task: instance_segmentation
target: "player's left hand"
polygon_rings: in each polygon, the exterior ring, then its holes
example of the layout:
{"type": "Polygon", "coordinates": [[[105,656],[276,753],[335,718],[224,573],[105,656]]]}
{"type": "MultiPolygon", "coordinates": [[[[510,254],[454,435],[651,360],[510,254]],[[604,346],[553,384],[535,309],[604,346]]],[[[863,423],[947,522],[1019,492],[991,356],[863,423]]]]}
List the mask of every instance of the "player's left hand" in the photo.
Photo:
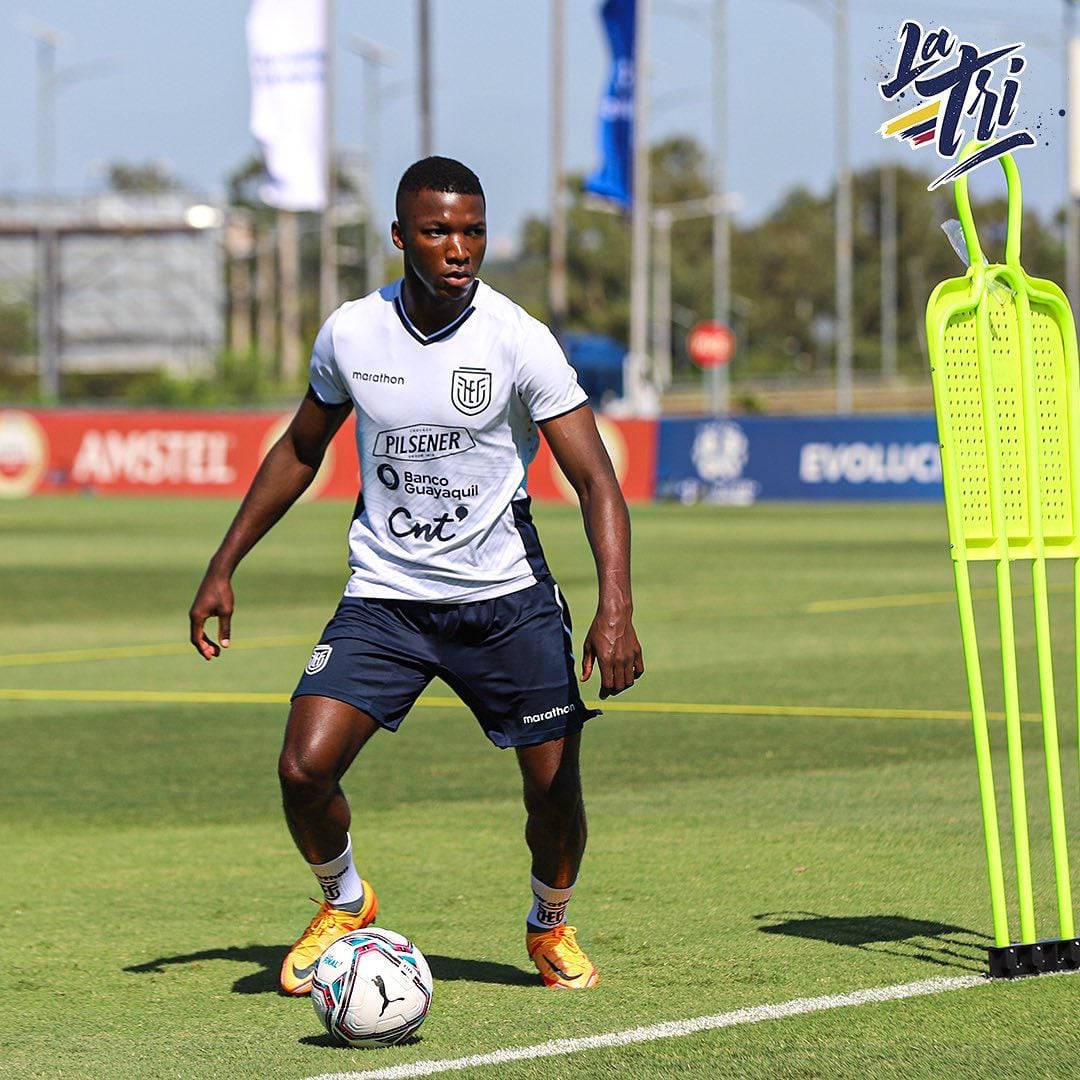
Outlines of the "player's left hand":
{"type": "Polygon", "coordinates": [[[227,649],[230,643],[231,619],[234,607],[234,597],[229,577],[208,570],[198,590],[189,612],[190,630],[190,641],[202,657],[208,661],[220,655],[223,648],[227,649]],[[209,637],[204,628],[207,621],[216,616],[218,620],[220,644],[209,637]]]}
{"type": "Polygon", "coordinates": [[[586,682],[592,675],[594,664],[599,666],[601,681],[599,697],[603,699],[616,695],[632,686],[645,672],[641,647],[629,615],[610,615],[598,610],[586,636],[583,648],[581,681],[586,682]]]}

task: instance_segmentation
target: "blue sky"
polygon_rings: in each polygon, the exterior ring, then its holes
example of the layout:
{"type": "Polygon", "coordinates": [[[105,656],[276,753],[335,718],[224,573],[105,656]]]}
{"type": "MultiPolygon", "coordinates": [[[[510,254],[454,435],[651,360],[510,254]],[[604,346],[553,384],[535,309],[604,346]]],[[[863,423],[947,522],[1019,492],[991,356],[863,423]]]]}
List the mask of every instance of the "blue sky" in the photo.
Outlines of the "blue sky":
{"type": "MultiPolygon", "coordinates": [[[[183,4],[146,0],[0,0],[0,89],[4,105],[0,144],[0,192],[25,194],[37,187],[35,42],[24,27],[42,23],[60,32],[57,67],[73,76],[58,92],[56,106],[56,186],[68,194],[100,189],[106,163],[163,160],[186,182],[209,197],[221,196],[224,176],[252,151],[244,24],[248,4],[239,0],[186,0],[183,4]],[[78,78],[80,66],[114,58],[108,73],[78,78]]],[[[508,242],[528,214],[546,212],[548,164],[548,5],[546,0],[431,0],[434,14],[435,150],[468,161],[486,183],[492,234],[508,242]]],[[[741,197],[743,220],[758,218],[796,183],[824,193],[831,181],[833,161],[832,33],[825,0],[729,0],[729,187],[741,197]]],[[[892,159],[943,172],[930,148],[914,151],[884,143],[875,130],[898,110],[879,98],[875,85],[894,61],[897,28],[905,18],[948,28],[985,49],[1020,40],[1028,41],[1018,124],[1036,132],[1040,146],[1018,154],[1027,202],[1045,214],[1061,205],[1065,181],[1066,121],[1057,114],[1066,104],[1062,0],[939,0],[850,0],[850,154],[856,168],[892,159]]],[[[396,177],[417,155],[415,0],[337,0],[337,137],[339,145],[359,150],[365,141],[360,60],[342,46],[355,33],[397,51],[400,59],[382,75],[387,92],[380,114],[378,193],[387,220],[396,177]]],[[[652,137],[684,133],[710,140],[708,0],[652,0],[652,137]]],[[[567,166],[580,172],[596,165],[595,110],[608,70],[597,0],[568,0],[567,166]]],[[[972,184],[976,193],[993,191],[1001,174],[983,168],[972,184]]]]}

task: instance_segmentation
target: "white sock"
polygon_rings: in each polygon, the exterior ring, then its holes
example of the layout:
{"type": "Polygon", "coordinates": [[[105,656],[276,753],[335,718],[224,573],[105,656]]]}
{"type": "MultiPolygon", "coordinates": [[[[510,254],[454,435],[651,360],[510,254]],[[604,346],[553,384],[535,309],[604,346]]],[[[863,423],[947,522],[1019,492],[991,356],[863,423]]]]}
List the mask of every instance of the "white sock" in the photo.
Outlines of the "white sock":
{"type": "Polygon", "coordinates": [[[531,875],[531,884],[534,900],[526,921],[531,925],[543,928],[551,928],[564,924],[566,920],[565,912],[575,889],[576,881],[566,888],[558,889],[550,887],[531,875]]]}
{"type": "Polygon", "coordinates": [[[363,900],[364,892],[362,882],[353,862],[351,836],[347,836],[347,846],[342,854],[326,863],[309,865],[319,882],[326,900],[331,906],[339,908],[354,907],[358,910],[363,900]]]}

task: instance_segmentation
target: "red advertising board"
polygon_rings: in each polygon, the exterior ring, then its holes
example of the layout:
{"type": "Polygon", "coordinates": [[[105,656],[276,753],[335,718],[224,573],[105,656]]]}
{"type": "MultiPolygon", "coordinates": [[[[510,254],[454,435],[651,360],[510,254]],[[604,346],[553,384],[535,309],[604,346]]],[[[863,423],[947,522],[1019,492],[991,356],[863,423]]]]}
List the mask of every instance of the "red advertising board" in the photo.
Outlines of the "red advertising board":
{"type": "MultiPolygon", "coordinates": [[[[69,491],[130,494],[242,496],[263,455],[288,422],[289,416],[274,412],[249,413],[153,411],[13,410],[0,410],[0,496],[69,491]]],[[[351,444],[351,432],[343,431],[337,436],[315,486],[315,494],[356,498],[356,453],[351,444]]]]}
{"type": "MultiPolygon", "coordinates": [[[[240,497],[245,492],[264,454],[284,429],[291,415],[274,412],[230,412],[27,410],[0,408],[0,497],[18,497],[37,493],[66,492],[240,497]]],[[[615,421],[599,418],[601,431],[628,499],[641,500],[652,497],[656,455],[656,424],[652,421],[615,421]]],[[[308,497],[355,499],[360,484],[351,420],[337,434],[308,497]]],[[[530,491],[536,498],[572,500],[573,495],[544,444],[530,471],[530,491]]]]}
{"type": "MultiPolygon", "coordinates": [[[[610,419],[597,415],[597,424],[627,501],[635,502],[651,500],[654,491],[657,453],[657,421],[651,420],[610,419]]],[[[576,497],[551,454],[545,442],[541,439],[541,447],[529,470],[528,487],[530,495],[539,500],[558,500],[576,503],[576,497]]]]}

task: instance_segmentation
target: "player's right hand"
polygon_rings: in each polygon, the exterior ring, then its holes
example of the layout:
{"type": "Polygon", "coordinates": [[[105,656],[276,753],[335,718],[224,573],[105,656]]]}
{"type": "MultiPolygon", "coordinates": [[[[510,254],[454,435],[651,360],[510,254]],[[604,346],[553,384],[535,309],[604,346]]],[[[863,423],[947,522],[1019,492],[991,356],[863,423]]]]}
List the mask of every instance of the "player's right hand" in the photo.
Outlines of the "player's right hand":
{"type": "Polygon", "coordinates": [[[202,657],[208,661],[219,655],[222,649],[230,646],[231,618],[235,602],[229,578],[208,573],[201,583],[189,612],[190,630],[190,641],[202,657]],[[220,645],[205,633],[205,622],[217,616],[220,645]]]}

